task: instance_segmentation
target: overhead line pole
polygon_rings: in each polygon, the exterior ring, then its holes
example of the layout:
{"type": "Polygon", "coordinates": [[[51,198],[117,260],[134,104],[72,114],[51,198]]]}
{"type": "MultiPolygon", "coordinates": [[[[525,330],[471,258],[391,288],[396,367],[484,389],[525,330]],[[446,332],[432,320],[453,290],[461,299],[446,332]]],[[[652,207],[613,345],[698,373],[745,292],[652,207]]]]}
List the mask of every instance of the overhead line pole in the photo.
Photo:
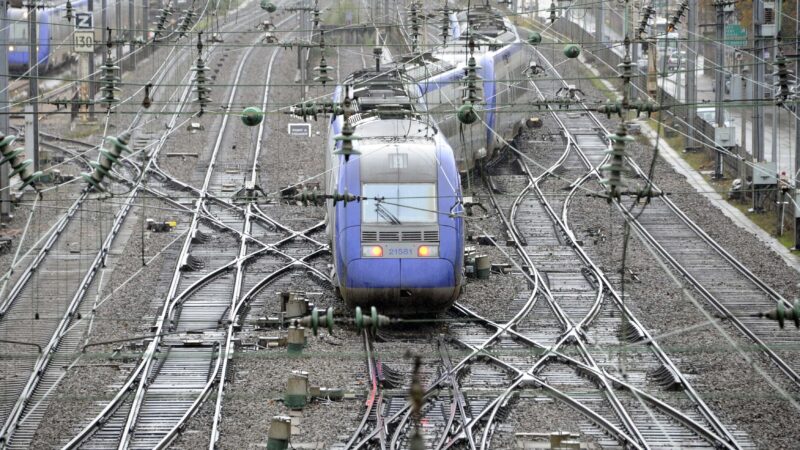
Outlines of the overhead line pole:
{"type": "Polygon", "coordinates": [[[29,83],[29,103],[28,107],[30,112],[26,126],[30,124],[30,128],[26,127],[26,134],[25,138],[26,146],[33,160],[33,172],[41,170],[40,166],[39,155],[38,102],[38,76],[39,72],[38,65],[38,38],[36,17],[37,9],[36,0],[29,0],[28,7],[28,31],[29,71],[28,75],[29,83]]]}
{"type": "MultiPolygon", "coordinates": [[[[800,105],[796,104],[793,106],[795,115],[795,135],[794,156],[795,202],[800,201],[800,109],[800,105]]],[[[795,76],[800,76],[800,20],[795,20],[796,35],[795,44],[795,76]]],[[[800,250],[800,207],[796,202],[793,207],[795,219],[794,234],[795,232],[795,250],[800,250]]],[[[796,14],[795,19],[800,19],[800,0],[796,2],[796,14]]],[[[800,81],[796,80],[796,92],[800,92],[800,81]]]]}
{"type": "MultiPolygon", "coordinates": [[[[9,82],[8,61],[8,33],[6,17],[8,4],[7,0],[0,0],[0,86],[7,87],[9,82]]],[[[7,163],[0,165],[0,224],[7,223],[11,218],[10,188],[9,190],[10,180],[9,174],[10,170],[10,164],[7,163]]],[[[8,106],[8,89],[0,89],[0,108],[3,108],[0,118],[0,131],[7,136],[9,133],[9,115],[6,114],[8,106]]]]}
{"type": "Polygon", "coordinates": [[[697,24],[699,4],[698,0],[690,0],[688,10],[687,26],[689,35],[689,47],[687,57],[687,66],[686,81],[685,102],[687,106],[686,112],[687,116],[686,120],[689,125],[688,130],[687,143],[686,147],[692,148],[696,147],[698,143],[696,134],[697,98],[697,79],[696,66],[698,51],[698,28],[697,24]]]}
{"type": "MultiPolygon", "coordinates": [[[[713,5],[715,6],[716,18],[716,36],[715,55],[716,59],[715,82],[715,121],[718,127],[725,127],[723,103],[724,95],[724,69],[725,65],[724,52],[725,14],[724,9],[728,2],[727,0],[714,0],[713,5]]],[[[718,179],[723,179],[723,167],[722,154],[715,141],[714,173],[713,178],[718,179]]]]}
{"type": "MultiPolygon", "coordinates": [[[[95,71],[95,52],[93,51],[88,57],[89,90],[89,100],[88,104],[89,114],[89,120],[92,121],[95,119],[95,113],[94,102],[97,87],[94,73],[95,71]]],[[[87,12],[93,16],[94,6],[94,0],[87,0],[87,12]]],[[[97,33],[95,28],[93,31],[93,47],[96,48],[96,43],[99,40],[96,39],[97,33]]],[[[104,23],[100,33],[102,41],[102,34],[104,31],[105,24],[104,23]]],[[[93,25],[94,27],[94,20],[93,25]]]]}
{"type": "Polygon", "coordinates": [[[754,70],[753,97],[755,104],[753,108],[751,138],[752,136],[752,156],[756,162],[760,162],[764,160],[764,151],[763,147],[764,139],[764,129],[763,107],[761,104],[764,99],[764,90],[763,85],[765,77],[764,46],[764,39],[762,36],[762,25],[764,22],[764,9],[763,0],[753,0],[753,7],[754,47],[754,70]]]}

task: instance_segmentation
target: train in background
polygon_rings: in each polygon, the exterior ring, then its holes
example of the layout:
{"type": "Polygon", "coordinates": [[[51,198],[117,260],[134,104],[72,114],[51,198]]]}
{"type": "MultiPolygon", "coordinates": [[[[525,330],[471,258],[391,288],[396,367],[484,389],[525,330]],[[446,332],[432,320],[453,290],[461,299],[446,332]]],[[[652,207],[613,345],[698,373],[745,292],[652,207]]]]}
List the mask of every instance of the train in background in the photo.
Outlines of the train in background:
{"type": "Polygon", "coordinates": [[[536,100],[535,91],[530,88],[527,75],[534,57],[533,49],[519,35],[514,25],[491,5],[479,5],[452,15],[450,35],[445,43],[430,53],[413,55],[403,58],[399,63],[403,70],[417,82],[423,95],[428,111],[454,150],[459,170],[463,172],[473,169],[478,160],[488,157],[514,139],[527,118],[522,111],[530,109],[530,105],[536,100]],[[463,81],[470,55],[475,58],[482,91],[481,105],[475,109],[478,119],[470,124],[462,123],[455,112],[462,106],[463,81]]]}
{"type": "MultiPolygon", "coordinates": [[[[36,16],[38,37],[37,54],[40,75],[76,60],[77,54],[73,52],[72,33],[75,27],[75,18],[69,23],[66,18],[67,12],[66,2],[55,6],[37,10],[36,16]]],[[[8,50],[8,58],[9,70],[15,73],[22,73],[28,70],[29,66],[28,8],[9,8],[7,15],[9,45],[8,50]]],[[[106,38],[101,31],[102,13],[100,2],[95,1],[93,16],[96,52],[105,48],[102,44],[106,38]]],[[[116,23],[116,1],[108,0],[107,5],[108,26],[114,27],[116,23]]],[[[129,20],[129,10],[128,3],[124,2],[120,10],[122,28],[127,31],[129,20]]],[[[88,12],[88,0],[77,0],[72,2],[73,14],[77,13],[88,12]]],[[[135,23],[141,24],[143,10],[140,3],[134,9],[135,23]]]]}
{"type": "Polygon", "coordinates": [[[380,71],[367,69],[352,73],[334,93],[334,104],[341,104],[347,96],[353,114],[334,116],[330,124],[326,160],[326,192],[350,193],[363,197],[359,203],[328,203],[328,233],[334,258],[334,282],[348,306],[375,306],[382,312],[390,314],[415,315],[441,311],[450,306],[459,295],[463,279],[464,227],[462,216],[460,178],[452,149],[436,125],[426,113],[424,102],[414,81],[400,71],[384,67],[380,71]],[[340,154],[346,119],[348,132],[352,130],[359,139],[351,141],[357,153],[347,160],[340,154]]]}

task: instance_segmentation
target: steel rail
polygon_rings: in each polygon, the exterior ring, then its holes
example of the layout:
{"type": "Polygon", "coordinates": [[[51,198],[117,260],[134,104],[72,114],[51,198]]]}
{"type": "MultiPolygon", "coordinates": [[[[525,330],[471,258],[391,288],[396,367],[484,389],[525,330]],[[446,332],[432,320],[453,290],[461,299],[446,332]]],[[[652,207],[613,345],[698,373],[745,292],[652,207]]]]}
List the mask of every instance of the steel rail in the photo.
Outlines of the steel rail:
{"type": "Polygon", "coordinates": [[[440,358],[449,377],[449,381],[451,389],[451,397],[453,400],[451,406],[451,413],[440,439],[434,448],[441,449],[447,440],[449,432],[454,422],[456,415],[459,415],[462,419],[462,426],[470,449],[475,450],[476,447],[471,428],[468,424],[469,417],[466,411],[466,400],[458,385],[458,381],[457,372],[452,370],[452,362],[448,350],[440,338],[437,342],[440,358]]]}
{"type": "MultiPolygon", "coordinates": [[[[209,186],[216,167],[221,146],[227,127],[229,115],[224,115],[217,136],[193,215],[189,231],[180,252],[167,297],[167,307],[163,308],[156,327],[159,335],[164,326],[169,313],[173,311],[176,304],[176,292],[180,278],[181,263],[188,254],[193,236],[197,230],[201,213],[205,209],[209,194],[209,186]]],[[[161,339],[158,335],[150,344],[144,355],[140,364],[144,366],[120,441],[119,450],[125,450],[129,445],[148,386],[147,376],[152,366],[155,354],[161,343],[161,339]]],[[[238,89],[237,83],[250,56],[256,47],[250,46],[242,57],[235,75],[228,99],[228,103],[232,104],[238,89]]],[[[196,410],[192,409],[200,404],[196,402],[193,406],[171,431],[165,436],[164,440],[171,440],[175,436],[173,432],[196,410]]],[[[237,258],[235,262],[237,268],[241,268],[241,261],[237,258]]],[[[219,352],[218,358],[227,353],[227,349],[219,352]]],[[[281,23],[288,21],[292,16],[285,18],[281,23]]],[[[242,246],[247,240],[242,237],[242,246]]],[[[227,340],[230,345],[230,335],[227,340]]],[[[222,365],[224,371],[225,360],[222,365]]]]}
{"type": "Polygon", "coordinates": [[[366,328],[363,333],[365,352],[367,365],[368,375],[370,379],[370,393],[365,403],[366,409],[359,424],[348,441],[345,445],[345,449],[351,449],[358,438],[363,435],[372,414],[376,419],[375,429],[379,431],[378,436],[381,450],[386,450],[386,430],[379,409],[383,399],[383,392],[382,388],[377,381],[377,363],[375,359],[371,338],[368,330],[366,328]]]}
{"type": "MultiPolygon", "coordinates": [[[[228,319],[229,323],[226,333],[226,340],[221,353],[222,367],[212,424],[211,434],[209,444],[209,449],[215,449],[219,439],[219,423],[221,419],[222,405],[224,397],[224,388],[226,383],[228,362],[234,353],[233,338],[235,331],[236,306],[239,301],[244,281],[243,258],[247,251],[247,240],[241,238],[239,252],[235,268],[236,272],[234,283],[234,289],[231,296],[231,305],[228,319]]],[[[266,120],[262,120],[258,130],[258,135],[252,161],[249,181],[253,186],[258,180],[258,166],[266,120]]],[[[262,99],[262,111],[266,110],[270,89],[269,85],[275,60],[278,54],[278,49],[274,49],[267,68],[264,91],[262,99]]],[[[245,234],[250,234],[252,229],[252,202],[248,201],[244,209],[244,219],[243,230],[245,234]]]]}
{"type": "MultiPolygon", "coordinates": [[[[620,386],[651,402],[656,406],[700,435],[705,436],[708,441],[724,447],[732,449],[736,448],[724,437],[709,430],[694,420],[657,398],[643,391],[604,371],[589,366],[573,357],[553,349],[548,349],[544,357],[555,358],[560,362],[570,365],[597,376],[603,375],[609,378],[615,386],[620,386]]],[[[462,305],[456,303],[455,308],[457,312],[477,322],[496,329],[501,326],[489,319],[476,313],[462,305]]],[[[540,349],[545,348],[542,344],[515,330],[508,330],[511,335],[529,346],[540,349]]]]}
{"type": "MultiPolygon", "coordinates": [[[[60,217],[55,230],[55,237],[51,236],[42,247],[35,258],[28,266],[4,301],[0,305],[0,321],[7,311],[24,288],[32,273],[39,265],[63,232],[74,213],[77,209],[88,196],[89,190],[83,190],[81,194],[73,203],[65,214],[60,217]]],[[[150,79],[151,83],[157,77],[157,81],[153,84],[159,84],[174,66],[163,64],[155,74],[150,79]]],[[[129,128],[134,128],[143,115],[143,108],[140,107],[129,128]]],[[[74,141],[83,145],[91,145],[80,141],[74,141]]],[[[176,49],[172,49],[169,53],[168,58],[176,49]]]]}
{"type": "MultiPolygon", "coordinates": [[[[689,398],[697,405],[699,410],[709,424],[714,428],[716,433],[725,437],[726,441],[738,448],[739,446],[734,436],[727,429],[708,406],[667,354],[663,350],[648,331],[627,307],[619,294],[606,276],[578,243],[573,231],[555,213],[541,189],[537,186],[536,188],[548,213],[559,228],[563,230],[567,236],[573,249],[593,273],[595,277],[605,288],[616,304],[630,321],[647,340],[660,362],[672,372],[679,380],[686,391],[689,398]]],[[[583,182],[590,176],[600,177],[599,172],[591,164],[567,126],[558,116],[557,111],[548,105],[551,114],[568,136],[572,146],[590,171],[589,173],[574,183],[571,192],[569,193],[562,212],[562,217],[566,217],[569,203],[583,182]]],[[[586,112],[598,126],[603,126],[592,112],[586,108],[586,112]]],[[[545,60],[551,66],[551,70],[558,76],[558,73],[549,61],[540,54],[541,59],[545,60]]],[[[534,82],[532,84],[539,92],[541,98],[545,98],[534,82]]],[[[546,173],[553,173],[549,169],[546,173]]]]}
{"type": "MultiPolygon", "coordinates": [[[[581,327],[577,326],[573,320],[562,310],[560,305],[555,300],[546,283],[542,283],[541,287],[544,297],[564,329],[562,341],[555,347],[557,348],[570,337],[574,339],[584,357],[594,365],[594,359],[584,344],[585,338],[581,327]]],[[[603,389],[605,396],[614,412],[639,443],[647,447],[646,441],[633,420],[614,392],[608,380],[600,377],[599,382],[603,389]]],[[[515,199],[512,208],[515,214],[518,210],[518,206],[532,189],[539,192],[539,184],[545,177],[549,173],[565,161],[570,148],[568,144],[560,159],[544,173],[538,177],[533,177],[530,171],[525,171],[528,179],[528,184],[515,199]]],[[[539,273],[527,252],[522,250],[521,234],[516,236],[515,230],[509,228],[510,234],[516,244],[515,248],[518,254],[533,272],[539,273]]],[[[488,445],[490,428],[489,424],[494,420],[502,402],[497,402],[488,422],[484,429],[484,433],[481,442],[481,450],[485,449],[488,445]]],[[[489,195],[492,202],[500,213],[501,217],[505,215],[499,205],[492,189],[488,189],[489,195]]],[[[500,397],[507,398],[515,388],[512,384],[500,397]]],[[[509,220],[502,220],[506,224],[515,222],[515,216],[510,216],[509,220]]],[[[598,288],[598,299],[602,290],[598,288]]]]}
{"type": "MultiPolygon", "coordinates": [[[[48,367],[63,338],[69,330],[69,326],[89,287],[100,268],[105,265],[105,259],[128,214],[138,193],[138,189],[134,189],[129,194],[125,204],[116,214],[114,222],[101,247],[83,278],[71,300],[45,349],[35,362],[33,370],[23,390],[0,431],[0,449],[5,448],[12,437],[19,421],[30,399],[48,367]]],[[[34,271],[38,266],[63,232],[77,209],[89,195],[90,189],[84,188],[80,196],[60,222],[56,232],[52,234],[45,245],[20,279],[25,280],[23,284],[17,283],[3,306],[3,312],[7,311],[22,290],[34,271]]],[[[141,107],[132,122],[130,128],[134,128],[143,115],[141,107]]],[[[160,73],[159,79],[163,79],[167,71],[160,73]]],[[[184,93],[189,93],[188,87],[184,93]]],[[[176,114],[173,119],[177,118],[176,114]]]]}
{"type": "MultiPolygon", "coordinates": [[[[206,200],[206,195],[216,163],[229,116],[225,114],[222,119],[222,123],[207,168],[199,198],[196,204],[187,236],[180,251],[167,296],[167,305],[172,305],[181,275],[181,263],[188,254],[193,236],[197,230],[202,206],[206,200]]],[[[157,336],[150,342],[143,356],[140,365],[144,366],[119,444],[119,450],[127,449],[138,418],[139,411],[142,405],[147,387],[147,376],[153,363],[156,352],[160,345],[161,338],[157,336]]],[[[230,93],[228,103],[232,102],[237,91],[237,83],[243,73],[243,69],[254,47],[248,47],[239,64],[230,93]]],[[[161,335],[166,321],[168,308],[162,308],[162,312],[157,322],[156,329],[157,335],[161,335]]]]}

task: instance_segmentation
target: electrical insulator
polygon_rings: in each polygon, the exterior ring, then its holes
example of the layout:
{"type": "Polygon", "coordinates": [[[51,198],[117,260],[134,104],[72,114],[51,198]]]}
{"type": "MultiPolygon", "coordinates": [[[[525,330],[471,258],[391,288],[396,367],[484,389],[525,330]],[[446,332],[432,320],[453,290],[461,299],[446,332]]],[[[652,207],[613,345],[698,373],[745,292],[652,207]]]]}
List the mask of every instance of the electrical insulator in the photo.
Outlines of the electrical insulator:
{"type": "Polygon", "coordinates": [[[462,89],[465,93],[462,97],[462,103],[477,103],[483,100],[481,97],[482,89],[479,84],[482,78],[477,74],[481,67],[477,65],[474,56],[470,55],[467,65],[464,69],[465,76],[463,78],[465,85],[462,89]]]}
{"type": "Polygon", "coordinates": [[[0,168],[7,162],[10,164],[12,170],[9,174],[9,178],[18,174],[23,183],[19,190],[21,190],[28,185],[33,185],[42,176],[42,172],[33,172],[31,166],[34,160],[25,158],[24,148],[20,147],[12,150],[11,146],[16,139],[16,136],[10,135],[7,136],[0,132],[0,156],[3,156],[0,160],[0,168]]]}
{"type": "Polygon", "coordinates": [[[117,137],[108,136],[104,140],[112,145],[100,149],[97,162],[89,162],[94,169],[93,173],[82,173],[80,176],[98,191],[105,192],[105,188],[101,185],[106,176],[110,176],[111,169],[114,164],[118,163],[123,152],[130,153],[128,145],[131,137],[130,132],[126,132],[117,137]]]}
{"type": "Polygon", "coordinates": [[[157,39],[165,29],[167,21],[169,16],[173,14],[173,8],[170,2],[165,7],[160,10],[160,14],[156,23],[156,28],[154,36],[157,39]]]}
{"type": "Polygon", "coordinates": [[[417,3],[413,2],[410,7],[409,14],[409,19],[411,32],[412,44],[412,53],[417,53],[417,46],[420,27],[417,7],[417,3]]]}
{"type": "Polygon", "coordinates": [[[645,39],[647,34],[646,32],[650,19],[655,12],[655,8],[651,5],[653,4],[649,4],[642,8],[642,17],[638,27],[636,31],[636,35],[639,40],[645,39]]]}
{"type": "Polygon", "coordinates": [[[333,200],[333,205],[336,206],[340,201],[346,207],[349,202],[361,202],[361,197],[348,193],[346,188],[343,193],[335,192],[329,197],[333,200]]]}
{"type": "Polygon", "coordinates": [[[194,103],[200,104],[200,115],[202,115],[206,106],[212,101],[209,96],[211,89],[207,85],[208,79],[206,75],[208,70],[201,56],[198,56],[196,63],[192,70],[195,74],[195,88],[192,90],[197,94],[194,103]]]}
{"type": "Polygon", "coordinates": [[[792,320],[797,328],[800,328],[800,301],[796,300],[792,308],[787,310],[782,301],[779,301],[775,309],[757,314],[758,317],[765,317],[778,322],[780,328],[784,328],[785,320],[792,320]]]}
{"type": "Polygon", "coordinates": [[[307,206],[312,205],[317,206],[320,199],[324,197],[316,190],[309,190],[304,188],[293,197],[294,201],[301,203],[303,206],[307,206]]]}
{"type": "Polygon", "coordinates": [[[74,13],[73,7],[70,0],[67,0],[65,7],[66,11],[65,19],[66,18],[69,24],[72,20],[74,16],[73,11],[74,13]]]}
{"type": "Polygon", "coordinates": [[[608,101],[603,105],[598,107],[597,110],[598,113],[604,114],[610,119],[611,115],[614,114],[618,115],[621,119],[623,110],[622,106],[620,102],[614,102],[608,101]]]}
{"type": "Polygon", "coordinates": [[[610,155],[610,161],[599,169],[606,174],[600,182],[610,190],[609,194],[608,201],[619,197],[624,187],[624,183],[622,179],[623,174],[627,171],[625,166],[626,150],[626,144],[635,139],[627,134],[627,130],[624,123],[620,123],[615,134],[612,134],[608,136],[611,141],[611,148],[605,152],[610,155]]]}
{"type": "Polygon", "coordinates": [[[553,24],[557,19],[556,10],[556,6],[555,2],[551,2],[549,13],[550,13],[549,18],[550,23],[553,24]]]}
{"type": "Polygon", "coordinates": [[[179,27],[179,37],[183,37],[187,35],[188,32],[195,14],[193,7],[189,7],[186,11],[185,15],[181,19],[181,23],[179,27]]]}
{"type": "Polygon", "coordinates": [[[617,66],[620,68],[620,73],[619,77],[622,79],[624,84],[629,84],[631,79],[633,75],[633,65],[630,56],[628,52],[626,52],[623,58],[623,62],[617,66]]]}
{"type": "Polygon", "coordinates": [[[318,28],[321,20],[321,13],[318,5],[318,1],[315,1],[314,10],[313,8],[312,15],[312,21],[314,29],[318,28]]]}
{"type": "Polygon", "coordinates": [[[316,104],[312,101],[308,101],[300,104],[293,105],[290,109],[289,114],[302,118],[305,122],[309,118],[313,118],[316,122],[319,110],[316,104]]]}
{"type": "Polygon", "coordinates": [[[333,154],[338,155],[343,155],[345,159],[345,162],[348,162],[351,155],[359,155],[362,153],[354,148],[354,141],[360,139],[360,137],[354,134],[354,128],[350,125],[349,120],[345,119],[341,132],[341,134],[335,136],[334,141],[342,143],[339,149],[334,151],[333,154]]]}
{"type": "Polygon", "coordinates": [[[448,6],[446,1],[442,10],[443,16],[441,27],[441,32],[440,34],[444,43],[446,43],[450,30],[450,11],[448,6]]]}
{"type": "Polygon", "coordinates": [[[152,83],[148,83],[145,87],[145,93],[144,98],[142,102],[142,107],[146,109],[148,109],[152,104],[152,100],[150,95],[152,87],[152,83]]]}
{"type": "Polygon", "coordinates": [[[791,94],[789,78],[793,71],[787,68],[786,59],[782,51],[779,50],[774,63],[775,71],[772,75],[774,76],[775,80],[774,86],[776,87],[775,102],[778,106],[782,106],[791,94]]]}
{"type": "Polygon", "coordinates": [[[110,108],[116,103],[120,101],[116,98],[115,93],[121,91],[117,86],[121,80],[117,75],[120,69],[115,63],[110,47],[109,48],[104,63],[101,69],[102,75],[100,79],[102,84],[101,89],[103,96],[99,103],[106,105],[107,108],[110,108]]]}
{"type": "Polygon", "coordinates": [[[653,112],[657,112],[666,108],[659,105],[654,102],[645,100],[641,100],[631,105],[632,109],[636,110],[637,116],[642,113],[646,113],[647,117],[649,118],[653,112]]]}
{"type": "Polygon", "coordinates": [[[329,76],[329,72],[334,68],[328,65],[325,58],[324,53],[321,57],[319,65],[313,69],[318,75],[313,79],[313,81],[322,83],[323,87],[327,82],[334,80],[329,76]]]}
{"type": "Polygon", "coordinates": [[[688,8],[688,0],[682,0],[678,8],[668,24],[667,29],[668,32],[672,32],[675,31],[677,24],[678,24],[688,8]]]}

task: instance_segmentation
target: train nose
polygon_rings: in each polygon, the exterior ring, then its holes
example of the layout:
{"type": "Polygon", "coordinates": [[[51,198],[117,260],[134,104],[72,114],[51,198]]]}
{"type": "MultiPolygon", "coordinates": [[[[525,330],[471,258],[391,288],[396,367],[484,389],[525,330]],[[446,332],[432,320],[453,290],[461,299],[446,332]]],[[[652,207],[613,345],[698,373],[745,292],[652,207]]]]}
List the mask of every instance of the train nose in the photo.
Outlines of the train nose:
{"type": "Polygon", "coordinates": [[[449,260],[438,258],[416,258],[396,259],[363,258],[353,260],[348,264],[347,286],[355,288],[396,288],[408,290],[423,288],[434,288],[451,286],[455,285],[455,274],[453,265],[449,260]]]}
{"type": "Polygon", "coordinates": [[[383,312],[390,314],[411,315],[446,309],[458,294],[459,288],[456,282],[454,265],[446,259],[432,258],[386,259],[364,258],[352,260],[348,265],[347,274],[347,285],[342,289],[342,293],[349,306],[376,306],[383,312]]]}

